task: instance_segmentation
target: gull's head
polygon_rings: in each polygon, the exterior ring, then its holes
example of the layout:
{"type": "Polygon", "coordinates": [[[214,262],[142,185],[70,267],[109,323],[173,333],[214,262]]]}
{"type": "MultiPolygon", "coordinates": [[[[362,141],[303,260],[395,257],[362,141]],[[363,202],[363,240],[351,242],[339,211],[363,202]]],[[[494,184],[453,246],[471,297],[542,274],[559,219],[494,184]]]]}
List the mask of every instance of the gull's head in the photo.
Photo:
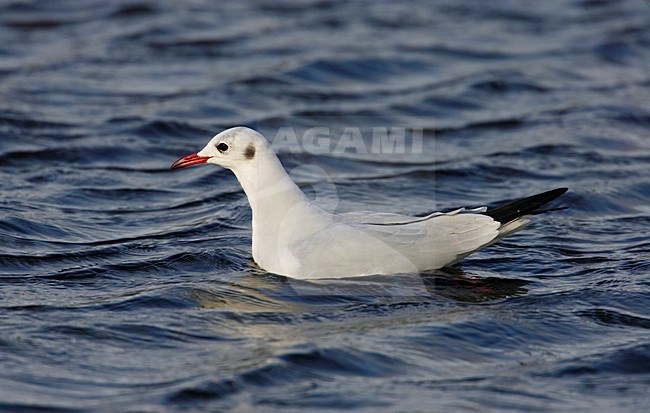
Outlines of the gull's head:
{"type": "Polygon", "coordinates": [[[202,150],[197,153],[186,156],[178,160],[172,164],[171,169],[183,168],[194,165],[209,163],[219,165],[228,169],[235,170],[245,166],[253,164],[260,155],[270,151],[270,146],[267,140],[259,133],[247,127],[235,127],[226,130],[214,136],[210,141],[202,150]]]}

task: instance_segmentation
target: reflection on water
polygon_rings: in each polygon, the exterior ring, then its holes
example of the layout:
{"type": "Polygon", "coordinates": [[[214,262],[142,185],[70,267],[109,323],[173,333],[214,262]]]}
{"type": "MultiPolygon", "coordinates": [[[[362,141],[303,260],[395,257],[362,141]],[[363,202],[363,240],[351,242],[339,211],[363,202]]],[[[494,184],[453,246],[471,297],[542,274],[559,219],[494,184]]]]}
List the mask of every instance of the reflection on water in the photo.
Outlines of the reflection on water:
{"type": "MultiPolygon", "coordinates": [[[[650,7],[645,0],[520,2],[479,2],[468,0],[381,2],[308,1],[304,2],[218,1],[167,2],[115,1],[9,1],[0,2],[0,275],[0,411],[389,411],[617,411],[647,407],[650,325],[648,310],[648,166],[650,159],[650,7]],[[368,210],[415,214],[461,206],[481,206],[564,186],[571,188],[561,202],[570,209],[536,217],[532,226],[442,272],[335,280],[301,281],[269,274],[251,266],[250,209],[236,179],[228,171],[208,167],[170,173],[170,162],[203,146],[214,133],[235,125],[255,125],[273,137],[279,127],[330,128],[333,146],[344,128],[422,128],[422,149],[406,153],[320,153],[295,142],[282,149],[280,157],[299,185],[331,211],[344,212],[368,210]]],[[[373,148],[365,134],[362,147],[373,148]]]]}
{"type": "Polygon", "coordinates": [[[313,304],[334,304],[362,302],[397,302],[401,301],[426,302],[433,299],[444,298],[460,302],[476,303],[494,301],[512,296],[525,294],[528,290],[523,287],[531,282],[527,281],[490,276],[470,277],[463,269],[453,267],[420,274],[405,274],[390,276],[372,276],[335,279],[299,280],[267,273],[260,270],[253,275],[242,277],[240,285],[250,287],[269,295],[282,297],[284,301],[296,301],[313,304]]]}

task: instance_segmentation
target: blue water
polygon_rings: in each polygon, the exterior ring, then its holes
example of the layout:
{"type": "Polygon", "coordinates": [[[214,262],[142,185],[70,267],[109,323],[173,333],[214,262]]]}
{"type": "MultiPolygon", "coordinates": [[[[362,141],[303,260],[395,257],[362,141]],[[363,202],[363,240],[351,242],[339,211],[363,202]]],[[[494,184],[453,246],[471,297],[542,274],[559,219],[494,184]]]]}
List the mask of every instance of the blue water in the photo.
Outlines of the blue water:
{"type": "Polygon", "coordinates": [[[650,6],[645,0],[557,0],[537,2],[459,0],[390,2],[364,1],[195,1],[3,0],[0,7],[0,411],[98,412],[309,412],[644,411],[650,403],[650,6]],[[313,153],[285,148],[279,156],[301,186],[336,211],[371,210],[418,214],[437,208],[491,204],[565,185],[572,189],[559,202],[570,209],[537,217],[529,228],[443,272],[320,282],[297,281],[262,272],[251,260],[250,210],[237,182],[228,171],[206,166],[170,172],[171,162],[200,148],[219,130],[244,123],[271,134],[280,127],[419,127],[424,131],[422,150],[413,154],[313,153]]]}

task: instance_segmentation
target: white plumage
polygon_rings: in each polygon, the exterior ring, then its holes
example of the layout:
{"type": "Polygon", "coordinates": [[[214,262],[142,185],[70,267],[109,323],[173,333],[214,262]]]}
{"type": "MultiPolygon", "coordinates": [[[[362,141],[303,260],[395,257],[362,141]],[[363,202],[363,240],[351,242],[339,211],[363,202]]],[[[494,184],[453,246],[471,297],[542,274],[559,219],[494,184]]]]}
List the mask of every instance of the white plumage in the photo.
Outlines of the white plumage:
{"type": "Polygon", "coordinates": [[[236,127],[219,133],[198,153],[179,159],[171,168],[179,168],[202,163],[213,163],[232,170],[243,187],[252,209],[252,254],[258,265],[269,272],[297,278],[334,278],[376,274],[411,273],[440,268],[453,263],[521,227],[526,221],[522,215],[503,224],[485,213],[485,208],[469,210],[461,209],[446,213],[434,213],[425,217],[409,217],[395,214],[375,213],[351,213],[335,215],[313,205],[290,178],[266,139],[256,131],[243,127],[236,127]]]}

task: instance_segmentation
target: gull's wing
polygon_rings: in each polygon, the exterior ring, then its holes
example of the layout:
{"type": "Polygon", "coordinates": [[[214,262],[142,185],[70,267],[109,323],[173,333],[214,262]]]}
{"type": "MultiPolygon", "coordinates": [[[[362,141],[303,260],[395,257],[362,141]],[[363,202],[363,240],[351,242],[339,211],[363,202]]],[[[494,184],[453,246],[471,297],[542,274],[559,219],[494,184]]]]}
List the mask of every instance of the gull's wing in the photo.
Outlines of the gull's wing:
{"type": "Polygon", "coordinates": [[[356,212],[346,213],[338,215],[343,221],[355,224],[394,225],[402,225],[426,221],[432,218],[444,215],[452,215],[472,213],[487,215],[504,225],[510,222],[515,221],[529,215],[534,215],[565,208],[540,209],[544,206],[557,198],[566,192],[568,188],[562,187],[527,197],[521,198],[493,208],[484,207],[474,208],[469,208],[463,207],[447,212],[434,212],[424,216],[418,217],[414,217],[390,213],[364,212],[356,212]]]}
{"type": "Polygon", "coordinates": [[[499,223],[487,216],[476,213],[463,213],[459,210],[448,213],[438,213],[425,217],[406,217],[394,214],[347,214],[341,216],[326,228],[290,245],[289,249],[292,256],[297,257],[305,272],[301,275],[305,278],[332,277],[344,276],[351,273],[364,274],[416,272],[444,267],[487,244],[498,236],[499,223]]]}
{"type": "Polygon", "coordinates": [[[408,256],[414,261],[429,265],[434,264],[435,269],[451,263],[488,244],[499,235],[499,228],[501,224],[489,216],[474,212],[463,212],[461,209],[447,213],[440,213],[410,222],[405,222],[377,224],[362,224],[365,231],[408,256]]]}
{"type": "Polygon", "coordinates": [[[476,251],[521,228],[527,223],[526,217],[553,210],[539,209],[565,192],[567,188],[560,188],[517,200],[495,208],[458,209],[447,213],[436,212],[423,217],[413,217],[390,213],[358,212],[332,216],[330,224],[304,238],[295,241],[288,245],[286,251],[301,268],[297,271],[302,278],[346,277],[351,275],[404,273],[436,269],[449,265],[476,251]]]}

